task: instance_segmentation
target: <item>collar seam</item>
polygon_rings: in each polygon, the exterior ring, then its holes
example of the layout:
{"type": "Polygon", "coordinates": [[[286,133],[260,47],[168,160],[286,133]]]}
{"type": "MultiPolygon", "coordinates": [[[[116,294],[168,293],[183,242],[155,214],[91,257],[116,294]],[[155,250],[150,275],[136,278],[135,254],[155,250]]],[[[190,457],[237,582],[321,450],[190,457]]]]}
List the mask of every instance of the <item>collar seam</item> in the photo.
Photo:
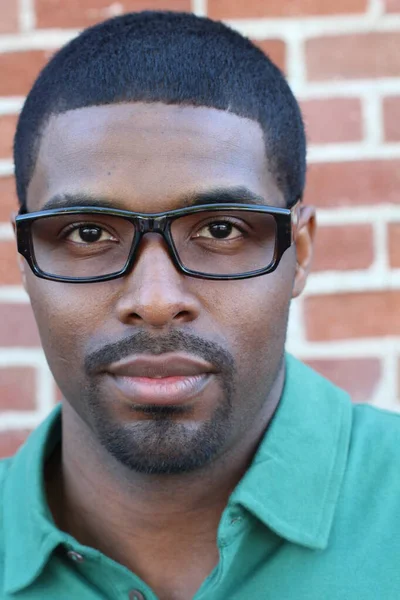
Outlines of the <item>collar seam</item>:
{"type": "Polygon", "coordinates": [[[41,558],[36,562],[35,567],[25,571],[25,577],[22,577],[23,581],[15,582],[9,582],[5,583],[4,588],[6,593],[13,593],[18,592],[26,588],[34,582],[41,574],[51,559],[53,553],[57,546],[62,542],[60,534],[62,532],[54,531],[50,531],[43,538],[38,550],[38,554],[41,558]],[[45,553],[43,547],[46,543],[49,546],[45,553]]]}

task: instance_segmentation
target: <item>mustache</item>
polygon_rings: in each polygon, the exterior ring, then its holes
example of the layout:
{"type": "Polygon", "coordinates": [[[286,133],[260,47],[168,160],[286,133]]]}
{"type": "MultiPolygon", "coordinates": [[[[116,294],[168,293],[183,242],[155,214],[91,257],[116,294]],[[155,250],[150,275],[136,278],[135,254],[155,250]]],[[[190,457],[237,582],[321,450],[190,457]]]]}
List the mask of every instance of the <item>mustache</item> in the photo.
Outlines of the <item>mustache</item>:
{"type": "Polygon", "coordinates": [[[206,340],[194,334],[177,330],[173,330],[166,335],[156,337],[145,331],[138,331],[128,337],[106,345],[89,353],[85,358],[84,363],[85,372],[89,375],[94,375],[103,370],[112,363],[136,354],[142,354],[159,355],[170,352],[184,352],[199,357],[213,365],[219,371],[227,373],[233,377],[235,370],[234,358],[227,350],[217,343],[206,340]]]}

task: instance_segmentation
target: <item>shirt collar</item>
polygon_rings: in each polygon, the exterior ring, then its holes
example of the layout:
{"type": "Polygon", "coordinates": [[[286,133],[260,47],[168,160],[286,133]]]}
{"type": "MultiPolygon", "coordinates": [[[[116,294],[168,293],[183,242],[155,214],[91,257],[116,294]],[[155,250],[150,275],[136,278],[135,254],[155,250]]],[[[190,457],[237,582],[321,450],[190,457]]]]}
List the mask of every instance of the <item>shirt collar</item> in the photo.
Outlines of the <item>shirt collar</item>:
{"type": "Polygon", "coordinates": [[[352,403],[346,393],[291,356],[287,355],[284,391],[275,415],[249,469],[231,496],[230,503],[242,506],[280,536],[292,542],[315,549],[324,549],[327,545],[336,506],[346,466],[351,433],[352,403]]]}
{"type": "MultiPolygon", "coordinates": [[[[231,496],[230,503],[240,505],[254,515],[268,527],[289,541],[317,549],[326,547],[346,464],[351,427],[351,403],[347,395],[294,358],[287,356],[284,392],[275,415],[249,469],[231,496]]],[[[70,542],[72,538],[57,528],[50,512],[45,495],[43,467],[47,458],[61,439],[61,405],[58,405],[44,422],[35,430],[13,458],[4,488],[5,556],[5,592],[12,593],[25,588],[40,575],[55,548],[60,544],[70,542]]]]}
{"type": "Polygon", "coordinates": [[[61,439],[61,405],[58,405],[44,422],[32,432],[27,441],[12,458],[4,489],[4,499],[3,503],[5,530],[5,563],[4,584],[6,593],[13,593],[26,587],[39,576],[54,549],[69,536],[56,527],[47,503],[45,495],[43,467],[47,458],[61,439]]]}

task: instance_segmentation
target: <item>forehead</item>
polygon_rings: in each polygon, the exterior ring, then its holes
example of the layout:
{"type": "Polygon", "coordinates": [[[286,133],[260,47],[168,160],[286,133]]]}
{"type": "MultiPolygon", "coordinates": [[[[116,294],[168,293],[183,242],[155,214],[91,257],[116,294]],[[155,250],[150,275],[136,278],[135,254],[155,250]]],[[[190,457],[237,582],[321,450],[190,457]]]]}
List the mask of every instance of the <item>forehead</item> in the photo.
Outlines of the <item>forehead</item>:
{"type": "Polygon", "coordinates": [[[126,103],[82,108],[51,117],[43,132],[38,157],[27,194],[28,210],[40,210],[41,206],[55,195],[82,193],[114,200],[117,207],[148,212],[155,212],[179,207],[176,203],[177,198],[195,192],[207,191],[212,188],[245,187],[265,198],[267,204],[283,205],[283,198],[268,167],[262,129],[258,123],[225,111],[201,107],[135,103],[126,103]]]}

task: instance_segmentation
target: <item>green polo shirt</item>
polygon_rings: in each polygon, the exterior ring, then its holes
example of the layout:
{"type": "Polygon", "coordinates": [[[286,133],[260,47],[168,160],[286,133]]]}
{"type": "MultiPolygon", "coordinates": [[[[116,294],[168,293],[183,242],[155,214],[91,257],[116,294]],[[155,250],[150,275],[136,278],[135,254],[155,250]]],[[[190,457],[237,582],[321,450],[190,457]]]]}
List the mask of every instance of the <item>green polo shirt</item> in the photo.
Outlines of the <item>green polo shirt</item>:
{"type": "MultiPolygon", "coordinates": [[[[353,405],[345,393],[293,358],[286,356],[287,367],[284,391],[277,412],[246,474],[234,490],[222,516],[218,532],[219,563],[194,596],[198,600],[400,600],[400,416],[365,405],[353,405]]],[[[60,406],[35,430],[14,457],[0,461],[0,600],[22,599],[93,600],[98,599],[156,600],[156,596],[148,586],[132,572],[93,548],[84,546],[69,535],[57,529],[47,506],[43,482],[43,464],[61,438],[61,411],[60,406]]]]}

